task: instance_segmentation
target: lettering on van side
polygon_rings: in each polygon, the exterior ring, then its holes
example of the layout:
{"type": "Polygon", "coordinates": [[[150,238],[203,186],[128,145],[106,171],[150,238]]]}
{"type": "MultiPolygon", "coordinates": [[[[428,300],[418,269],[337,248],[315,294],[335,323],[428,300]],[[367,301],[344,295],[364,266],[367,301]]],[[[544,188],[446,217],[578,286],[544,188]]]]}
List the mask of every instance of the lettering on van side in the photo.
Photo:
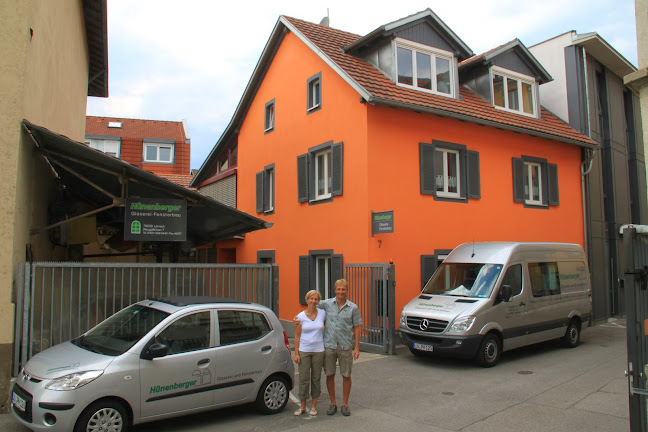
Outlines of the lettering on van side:
{"type": "Polygon", "coordinates": [[[187,381],[179,383],[175,383],[167,385],[162,385],[154,386],[150,387],[149,394],[154,394],[160,392],[182,389],[187,389],[196,385],[197,380],[193,380],[191,381],[187,381]]]}

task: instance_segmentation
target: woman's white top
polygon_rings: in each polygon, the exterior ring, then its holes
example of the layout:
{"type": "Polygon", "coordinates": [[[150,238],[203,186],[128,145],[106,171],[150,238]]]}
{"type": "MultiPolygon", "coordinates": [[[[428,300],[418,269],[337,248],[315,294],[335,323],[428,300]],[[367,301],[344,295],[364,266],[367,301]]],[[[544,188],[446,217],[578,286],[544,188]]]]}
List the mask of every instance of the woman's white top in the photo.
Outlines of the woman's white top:
{"type": "Polygon", "coordinates": [[[323,336],[326,316],[326,312],[322,309],[317,308],[317,317],[313,320],[307,317],[305,311],[300,312],[297,317],[301,323],[301,334],[299,346],[299,351],[308,352],[324,352],[324,341],[323,336]]]}

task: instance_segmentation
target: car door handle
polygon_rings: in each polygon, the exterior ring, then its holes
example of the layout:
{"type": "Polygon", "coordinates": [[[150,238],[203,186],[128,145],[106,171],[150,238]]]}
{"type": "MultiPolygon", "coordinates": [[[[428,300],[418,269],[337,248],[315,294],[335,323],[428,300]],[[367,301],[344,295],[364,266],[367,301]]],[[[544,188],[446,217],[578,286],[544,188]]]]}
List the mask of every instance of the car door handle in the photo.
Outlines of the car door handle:
{"type": "Polygon", "coordinates": [[[208,364],[210,361],[210,359],[201,359],[203,360],[199,360],[197,364],[197,365],[201,366],[199,365],[208,364]]]}
{"type": "Polygon", "coordinates": [[[262,347],[261,350],[263,352],[270,350],[271,350],[272,347],[269,345],[262,347]]]}

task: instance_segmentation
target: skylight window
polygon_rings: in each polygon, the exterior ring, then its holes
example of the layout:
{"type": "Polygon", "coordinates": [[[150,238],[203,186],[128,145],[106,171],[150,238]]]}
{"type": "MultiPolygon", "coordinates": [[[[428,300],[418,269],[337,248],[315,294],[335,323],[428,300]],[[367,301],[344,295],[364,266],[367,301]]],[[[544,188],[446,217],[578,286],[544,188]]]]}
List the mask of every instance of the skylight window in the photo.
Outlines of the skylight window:
{"type": "Polygon", "coordinates": [[[453,69],[454,59],[451,53],[408,41],[398,40],[396,44],[396,51],[397,83],[400,85],[447,96],[454,96],[454,76],[453,69]]]}

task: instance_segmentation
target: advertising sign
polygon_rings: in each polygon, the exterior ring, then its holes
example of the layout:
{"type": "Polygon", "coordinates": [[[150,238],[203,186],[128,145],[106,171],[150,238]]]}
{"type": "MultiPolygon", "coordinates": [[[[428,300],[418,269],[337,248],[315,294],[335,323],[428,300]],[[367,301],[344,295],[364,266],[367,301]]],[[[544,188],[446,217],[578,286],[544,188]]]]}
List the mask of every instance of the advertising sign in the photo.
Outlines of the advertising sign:
{"type": "Polygon", "coordinates": [[[126,198],[124,224],[124,239],[132,241],[186,241],[187,211],[186,200],[140,198],[126,198]]]}
{"type": "Polygon", "coordinates": [[[393,209],[392,211],[376,212],[372,212],[372,236],[375,234],[390,233],[394,233],[394,220],[393,209]]]}

